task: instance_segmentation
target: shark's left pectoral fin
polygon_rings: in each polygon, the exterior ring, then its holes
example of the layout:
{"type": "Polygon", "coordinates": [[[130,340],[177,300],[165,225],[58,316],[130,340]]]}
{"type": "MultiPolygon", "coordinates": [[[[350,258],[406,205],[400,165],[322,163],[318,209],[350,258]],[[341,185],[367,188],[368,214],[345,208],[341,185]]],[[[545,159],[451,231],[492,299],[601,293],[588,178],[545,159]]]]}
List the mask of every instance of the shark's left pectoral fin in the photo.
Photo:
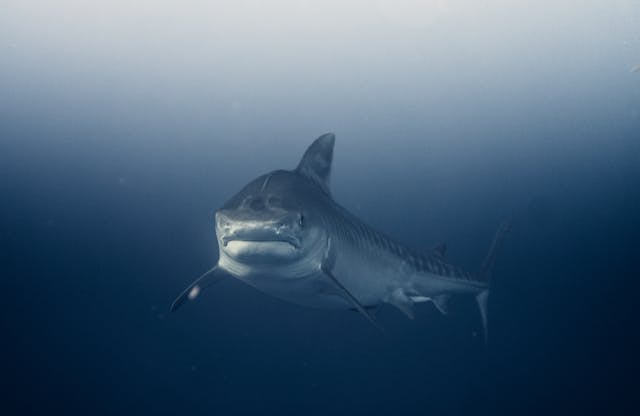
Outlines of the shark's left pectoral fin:
{"type": "Polygon", "coordinates": [[[351,302],[355,309],[359,312],[377,328],[383,332],[384,330],[377,322],[372,314],[359,302],[355,296],[348,291],[331,272],[331,271],[322,267],[321,269],[324,275],[330,280],[334,283],[334,285],[345,298],[351,302]]]}
{"type": "Polygon", "coordinates": [[[339,294],[348,300],[353,306],[359,312],[377,328],[383,332],[385,331],[377,322],[374,317],[347,288],[343,286],[341,282],[333,275],[332,270],[335,264],[336,258],[336,253],[332,246],[331,238],[328,238],[325,250],[324,259],[320,266],[320,270],[327,279],[333,282],[333,286],[338,290],[339,294]]]}
{"type": "Polygon", "coordinates": [[[203,274],[190,285],[175,299],[170,308],[171,313],[176,310],[188,300],[193,300],[206,288],[219,281],[226,273],[216,265],[211,269],[203,274]]]}

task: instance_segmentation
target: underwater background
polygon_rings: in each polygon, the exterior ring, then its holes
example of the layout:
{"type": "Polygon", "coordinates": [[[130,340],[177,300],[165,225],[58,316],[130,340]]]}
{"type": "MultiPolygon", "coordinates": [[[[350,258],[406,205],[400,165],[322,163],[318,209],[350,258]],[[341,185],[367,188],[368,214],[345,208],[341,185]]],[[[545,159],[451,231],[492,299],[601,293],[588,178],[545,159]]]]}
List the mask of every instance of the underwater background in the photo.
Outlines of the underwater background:
{"type": "Polygon", "coordinates": [[[13,1],[0,0],[0,350],[1,414],[375,415],[379,414],[480,415],[634,413],[638,383],[638,263],[640,251],[640,6],[639,0],[579,1],[424,0],[346,1],[13,1]],[[412,321],[390,306],[378,314],[385,336],[356,313],[307,309],[279,301],[229,278],[174,314],[167,314],[170,303],[185,287],[218,260],[212,213],[246,183],[269,170],[295,167],[305,148],[325,131],[337,134],[331,185],[335,199],[366,222],[414,248],[426,248],[446,240],[451,261],[469,270],[478,269],[500,220],[509,219],[513,227],[499,255],[489,303],[490,341],[486,350],[478,334],[480,321],[472,300],[459,298],[448,316],[441,316],[431,304],[420,304],[412,321]]]}

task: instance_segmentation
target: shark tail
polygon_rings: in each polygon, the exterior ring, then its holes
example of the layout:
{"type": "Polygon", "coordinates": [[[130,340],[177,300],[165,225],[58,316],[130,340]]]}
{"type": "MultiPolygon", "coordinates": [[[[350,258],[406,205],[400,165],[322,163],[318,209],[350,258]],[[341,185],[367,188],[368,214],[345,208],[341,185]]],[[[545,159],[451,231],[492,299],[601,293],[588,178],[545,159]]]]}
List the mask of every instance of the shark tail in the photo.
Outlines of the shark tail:
{"type": "MultiPolygon", "coordinates": [[[[487,255],[482,264],[478,276],[479,280],[486,282],[489,286],[495,264],[495,260],[500,247],[506,235],[511,229],[510,223],[506,222],[502,222],[495,234],[487,255]]],[[[480,313],[483,329],[483,336],[485,344],[486,345],[488,341],[488,323],[487,310],[488,304],[489,290],[488,288],[476,294],[476,300],[480,313]]]]}

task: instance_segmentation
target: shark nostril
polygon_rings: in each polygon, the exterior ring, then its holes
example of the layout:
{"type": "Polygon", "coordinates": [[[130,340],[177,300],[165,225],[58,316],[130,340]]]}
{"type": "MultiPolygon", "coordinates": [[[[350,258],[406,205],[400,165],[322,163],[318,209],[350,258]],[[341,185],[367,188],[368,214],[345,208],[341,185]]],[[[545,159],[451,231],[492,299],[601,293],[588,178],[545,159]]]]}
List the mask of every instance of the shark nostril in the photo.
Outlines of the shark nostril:
{"type": "Polygon", "coordinates": [[[216,212],[215,217],[215,223],[217,227],[224,229],[230,227],[230,221],[228,217],[224,214],[221,212],[216,212]]]}

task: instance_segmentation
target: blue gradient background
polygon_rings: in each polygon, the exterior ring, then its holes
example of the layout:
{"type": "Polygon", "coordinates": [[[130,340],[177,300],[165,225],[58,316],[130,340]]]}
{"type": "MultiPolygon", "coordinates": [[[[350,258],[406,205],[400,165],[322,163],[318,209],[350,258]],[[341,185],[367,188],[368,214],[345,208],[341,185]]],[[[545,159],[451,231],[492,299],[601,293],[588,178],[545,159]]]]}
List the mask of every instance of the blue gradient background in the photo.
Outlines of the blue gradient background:
{"type": "Polygon", "coordinates": [[[0,0],[0,121],[1,413],[6,414],[275,414],[280,415],[471,414],[476,415],[629,413],[638,382],[637,265],[640,255],[640,73],[631,71],[640,61],[640,3],[636,1],[293,1],[18,1],[0,0]],[[294,167],[308,143],[327,130],[337,133],[332,186],[336,200],[377,228],[414,247],[428,247],[445,239],[451,260],[471,270],[479,265],[500,219],[511,218],[514,226],[499,259],[490,302],[491,347],[485,353],[477,336],[478,318],[473,305],[461,298],[448,318],[440,316],[431,305],[420,305],[414,322],[388,307],[379,318],[388,333],[383,337],[357,314],[305,309],[270,298],[236,281],[224,281],[178,313],[167,316],[168,305],[183,288],[217,260],[212,212],[244,184],[269,169],[294,167]]]}

